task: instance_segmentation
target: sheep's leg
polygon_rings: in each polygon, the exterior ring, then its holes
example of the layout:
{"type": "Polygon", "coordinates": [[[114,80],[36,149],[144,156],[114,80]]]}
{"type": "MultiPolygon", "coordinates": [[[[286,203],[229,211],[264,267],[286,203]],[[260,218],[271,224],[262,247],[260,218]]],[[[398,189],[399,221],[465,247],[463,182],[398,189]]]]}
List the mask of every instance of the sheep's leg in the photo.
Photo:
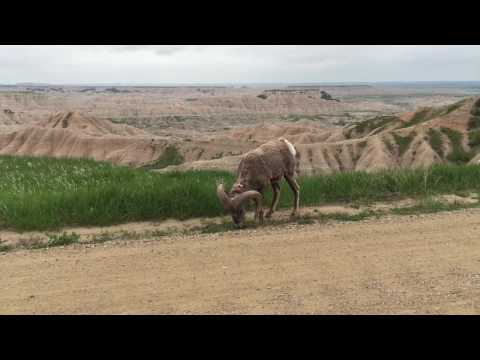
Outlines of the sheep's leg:
{"type": "Polygon", "coordinates": [[[294,178],[289,176],[285,175],[285,178],[287,182],[294,194],[294,208],[291,215],[293,216],[296,215],[299,207],[299,200],[300,188],[298,184],[294,178]]]}
{"type": "Polygon", "coordinates": [[[255,204],[255,211],[254,220],[257,221],[258,219],[259,223],[259,224],[263,224],[264,220],[264,218],[262,204],[261,200],[254,200],[255,204]]]}
{"type": "Polygon", "coordinates": [[[278,204],[280,195],[280,187],[279,183],[272,183],[273,197],[271,206],[267,214],[266,215],[267,218],[270,218],[272,214],[276,211],[276,208],[278,204]]]}

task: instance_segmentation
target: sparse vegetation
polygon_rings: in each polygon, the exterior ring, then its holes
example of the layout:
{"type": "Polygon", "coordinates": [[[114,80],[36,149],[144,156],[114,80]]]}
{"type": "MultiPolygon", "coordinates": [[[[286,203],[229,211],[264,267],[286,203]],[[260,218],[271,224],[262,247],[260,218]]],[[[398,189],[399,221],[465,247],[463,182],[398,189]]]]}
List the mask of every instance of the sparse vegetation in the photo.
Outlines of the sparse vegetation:
{"type": "Polygon", "coordinates": [[[464,105],[467,99],[465,99],[450,105],[439,107],[430,108],[425,108],[418,111],[413,115],[411,119],[403,124],[402,128],[408,127],[422,123],[428,121],[437,117],[444,116],[450,113],[464,105]]]}
{"type": "MultiPolygon", "coordinates": [[[[20,158],[1,156],[0,164],[0,227],[21,230],[54,230],[66,226],[103,226],[133,221],[163,220],[168,218],[185,219],[196,217],[212,217],[226,215],[215,193],[216,180],[224,178],[226,188],[230,188],[235,178],[231,173],[204,171],[162,174],[86,160],[33,158],[24,157],[20,158]]],[[[301,206],[313,206],[331,203],[346,203],[366,201],[381,201],[411,197],[479,190],[480,167],[475,165],[451,165],[434,165],[430,170],[416,169],[397,169],[374,173],[356,172],[343,172],[334,174],[300,178],[301,192],[301,206]]],[[[283,181],[279,208],[290,208],[293,201],[291,192],[283,181]]],[[[272,195],[269,189],[266,194],[265,204],[269,204],[272,195]]]]}
{"type": "Polygon", "coordinates": [[[359,141],[358,146],[360,149],[364,149],[367,145],[367,141],[363,141],[361,142],[360,143],[359,141]]]}
{"type": "Polygon", "coordinates": [[[20,247],[26,249],[36,249],[43,248],[47,246],[45,242],[41,238],[37,236],[32,236],[34,237],[23,238],[18,241],[17,247],[20,247]]]}
{"type": "Polygon", "coordinates": [[[386,138],[384,138],[382,139],[389,152],[392,153],[394,152],[394,148],[390,141],[386,138]]]}
{"type": "Polygon", "coordinates": [[[214,156],[211,158],[213,160],[222,158],[224,154],[225,153],[222,152],[218,153],[214,156]]]}
{"type": "Polygon", "coordinates": [[[171,165],[180,165],[185,161],[183,156],[179,152],[176,146],[172,145],[168,145],[165,149],[163,153],[155,162],[143,167],[146,169],[161,169],[171,165]]]}
{"type": "Polygon", "coordinates": [[[442,140],[442,136],[440,132],[441,131],[435,130],[437,129],[430,128],[428,132],[429,138],[429,143],[433,150],[442,158],[444,157],[443,145],[442,140]]]}
{"type": "Polygon", "coordinates": [[[473,116],[469,119],[468,126],[468,130],[472,130],[475,129],[475,130],[480,128],[480,116],[473,116]]]}
{"type": "Polygon", "coordinates": [[[413,132],[407,136],[403,137],[396,133],[392,133],[394,139],[398,146],[399,152],[399,156],[403,156],[403,155],[408,149],[416,134],[413,132]]]}
{"type": "Polygon", "coordinates": [[[469,141],[469,145],[474,153],[477,153],[480,149],[480,129],[476,130],[473,130],[468,133],[469,141]]]}
{"type": "Polygon", "coordinates": [[[471,116],[469,120],[468,127],[469,130],[479,130],[480,128],[480,99],[478,100],[477,100],[472,108],[471,112],[471,116]]]}
{"type": "Polygon", "coordinates": [[[352,127],[348,133],[347,137],[351,138],[353,132],[357,136],[363,136],[375,130],[374,134],[384,130],[388,126],[394,123],[399,123],[402,121],[397,118],[399,117],[393,116],[388,115],[386,116],[378,116],[374,118],[362,121],[357,123],[352,127]]]}
{"type": "Polygon", "coordinates": [[[480,115],[480,99],[478,99],[474,104],[473,108],[472,106],[471,114],[475,117],[479,117],[480,115]]]}
{"type": "Polygon", "coordinates": [[[462,209],[479,207],[479,203],[468,204],[462,203],[448,203],[437,200],[430,198],[424,199],[418,204],[408,207],[399,208],[395,208],[390,210],[392,214],[401,215],[409,215],[430,213],[434,213],[446,211],[450,211],[462,209]]]}
{"type": "Polygon", "coordinates": [[[0,243],[0,253],[3,252],[7,252],[13,249],[13,246],[6,244],[4,244],[0,243]]]}
{"type": "Polygon", "coordinates": [[[473,152],[468,152],[464,149],[462,144],[463,134],[455,130],[448,128],[443,128],[440,130],[445,134],[446,134],[449,139],[452,146],[452,150],[450,154],[447,155],[447,159],[452,162],[459,164],[466,163],[471,160],[473,156],[473,152]]]}
{"type": "Polygon", "coordinates": [[[46,246],[51,247],[59,246],[63,246],[78,242],[80,238],[81,237],[77,234],[73,232],[69,234],[65,232],[59,235],[57,234],[49,234],[48,236],[49,238],[47,243],[46,246]]]}

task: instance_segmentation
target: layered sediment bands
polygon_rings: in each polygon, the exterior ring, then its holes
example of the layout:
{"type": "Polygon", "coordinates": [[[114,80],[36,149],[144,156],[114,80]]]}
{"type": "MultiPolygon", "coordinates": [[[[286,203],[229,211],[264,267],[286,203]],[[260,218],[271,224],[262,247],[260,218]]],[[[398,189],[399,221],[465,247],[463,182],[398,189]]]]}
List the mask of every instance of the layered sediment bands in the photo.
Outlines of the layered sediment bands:
{"type": "MultiPolygon", "coordinates": [[[[327,129],[315,124],[284,124],[260,126],[226,132],[211,140],[209,146],[227,152],[231,143],[238,150],[244,145],[246,151],[254,148],[264,142],[274,138],[284,137],[295,144],[302,156],[299,172],[304,175],[330,173],[340,171],[372,171],[402,167],[413,168],[430,166],[435,163],[458,162],[455,152],[462,151],[461,163],[479,163],[480,157],[472,143],[472,132],[480,130],[480,124],[472,120],[476,113],[478,99],[470,98],[450,105],[436,108],[426,108],[410,113],[378,117],[343,128],[327,129]],[[434,148],[431,129],[438,131],[441,150],[434,148]]],[[[201,161],[193,161],[177,166],[169,167],[163,171],[199,169],[213,169],[234,171],[241,156],[230,156],[217,159],[200,158],[201,161]]]]}

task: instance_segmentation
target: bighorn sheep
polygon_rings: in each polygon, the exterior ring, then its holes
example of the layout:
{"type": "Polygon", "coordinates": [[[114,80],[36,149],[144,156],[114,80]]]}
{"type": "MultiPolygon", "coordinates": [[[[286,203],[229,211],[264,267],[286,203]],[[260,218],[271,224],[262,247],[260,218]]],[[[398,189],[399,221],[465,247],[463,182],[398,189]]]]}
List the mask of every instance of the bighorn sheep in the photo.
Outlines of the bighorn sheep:
{"type": "Polygon", "coordinates": [[[278,204],[280,193],[280,187],[279,183],[284,176],[294,195],[294,200],[292,216],[297,213],[299,205],[299,194],[300,188],[295,178],[299,168],[300,155],[296,148],[286,139],[282,138],[276,140],[272,140],[262,145],[256,149],[248,152],[243,156],[238,167],[237,174],[237,178],[229,194],[225,192],[223,184],[219,184],[217,188],[217,194],[226,211],[230,213],[235,226],[239,227],[243,226],[245,219],[245,203],[249,200],[254,200],[256,205],[255,214],[255,220],[259,220],[260,225],[263,223],[263,211],[262,207],[263,193],[266,188],[271,184],[273,191],[273,198],[271,206],[266,216],[268,219],[274,213],[278,204]]]}

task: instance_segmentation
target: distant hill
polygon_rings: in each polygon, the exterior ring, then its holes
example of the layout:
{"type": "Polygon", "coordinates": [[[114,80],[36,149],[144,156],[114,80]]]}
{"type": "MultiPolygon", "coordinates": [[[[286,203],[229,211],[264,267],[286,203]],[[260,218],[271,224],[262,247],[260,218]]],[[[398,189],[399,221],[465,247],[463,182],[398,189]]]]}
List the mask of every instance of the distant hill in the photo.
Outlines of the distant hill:
{"type": "MultiPolygon", "coordinates": [[[[383,169],[407,167],[426,167],[436,163],[456,163],[463,164],[480,162],[480,98],[468,98],[448,106],[420,108],[415,112],[376,117],[342,128],[327,130],[308,122],[291,125],[270,125],[232,131],[211,140],[209,147],[216,147],[218,153],[228,154],[229,144],[235,143],[238,150],[239,144],[248,144],[249,150],[273,138],[285,137],[294,143],[302,155],[300,170],[305,175],[357,170],[373,171],[383,169]]],[[[241,156],[226,156],[218,159],[193,161],[177,166],[168,167],[163,171],[197,169],[221,169],[234,171],[241,156]]]]}

